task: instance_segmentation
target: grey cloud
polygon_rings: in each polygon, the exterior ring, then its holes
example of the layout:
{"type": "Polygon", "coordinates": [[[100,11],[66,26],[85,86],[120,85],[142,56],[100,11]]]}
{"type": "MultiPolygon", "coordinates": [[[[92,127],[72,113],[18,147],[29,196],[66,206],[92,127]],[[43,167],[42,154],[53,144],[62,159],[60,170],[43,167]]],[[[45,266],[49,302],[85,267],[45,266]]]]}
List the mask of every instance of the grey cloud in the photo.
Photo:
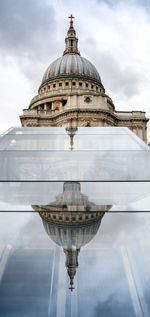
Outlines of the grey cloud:
{"type": "Polygon", "coordinates": [[[117,212],[111,213],[107,212],[104,216],[102,220],[98,236],[96,238],[99,242],[100,245],[114,246],[118,246],[123,245],[130,246],[134,244],[141,239],[141,237],[145,235],[144,234],[149,236],[150,220],[150,214],[148,213],[140,213],[133,212],[129,213],[123,212],[124,213],[117,212]]]}
{"type": "Polygon", "coordinates": [[[102,53],[99,58],[99,63],[98,63],[100,71],[102,75],[103,80],[107,83],[109,89],[123,96],[128,98],[138,93],[140,89],[141,77],[143,81],[143,75],[141,76],[141,74],[136,70],[130,66],[122,67],[112,55],[108,53],[102,53]]]}
{"type": "Polygon", "coordinates": [[[148,0],[125,0],[127,1],[123,0],[97,0],[97,3],[102,4],[100,3],[104,3],[108,5],[109,7],[114,8],[119,4],[131,5],[134,6],[132,5],[137,6],[141,6],[145,8],[146,9],[150,7],[150,1],[148,0]]]}
{"type": "Polygon", "coordinates": [[[95,45],[93,44],[91,48],[88,40],[86,46],[87,50],[87,54],[92,57],[90,59],[95,65],[100,74],[103,83],[106,90],[114,94],[116,93],[119,96],[125,98],[123,99],[128,99],[133,96],[139,93],[141,88],[141,83],[142,85],[145,80],[146,82],[146,75],[145,77],[142,71],[142,73],[131,66],[126,66],[122,67],[120,64],[112,54],[108,52],[100,52],[96,46],[96,43],[95,45]],[[93,45],[95,48],[94,52],[93,50],[93,45]]]}
{"type": "Polygon", "coordinates": [[[1,49],[4,53],[9,55],[12,54],[17,55],[18,57],[30,55],[30,57],[34,57],[38,55],[40,60],[41,55],[45,54],[45,50],[50,48],[50,45],[45,45],[51,42],[50,41],[52,36],[55,28],[55,13],[53,7],[47,4],[45,1],[37,0],[4,0],[0,2],[0,37],[1,49]]]}
{"type": "Polygon", "coordinates": [[[41,247],[43,246],[48,248],[55,245],[53,243],[45,231],[40,215],[36,212],[31,213],[31,215],[29,220],[22,229],[18,240],[16,243],[20,245],[20,246],[34,244],[34,246],[41,247]]]}
{"type": "MultiPolygon", "coordinates": [[[[113,283],[108,285],[112,287],[112,290],[106,288],[106,289],[104,292],[105,296],[107,294],[110,294],[103,300],[103,302],[101,298],[97,299],[95,310],[93,313],[93,317],[106,316],[116,317],[118,315],[121,317],[125,317],[132,316],[133,312],[132,303],[129,301],[130,299],[127,292],[125,294],[121,288],[121,280],[118,288],[121,294],[120,293],[120,297],[118,296],[117,291],[115,292],[116,284],[113,288],[112,285],[113,283]],[[119,288],[120,286],[120,290],[119,288]]],[[[113,282],[112,279],[111,282],[113,282]]]]}
{"type": "Polygon", "coordinates": [[[55,36],[56,25],[55,16],[55,11],[52,5],[47,2],[49,1],[35,0],[4,0],[0,2],[0,52],[2,61],[7,62],[7,57],[11,57],[16,63],[24,74],[30,81],[31,84],[37,89],[41,81],[43,73],[50,62],[50,58],[55,58],[56,54],[56,50],[60,45],[55,36]]]}

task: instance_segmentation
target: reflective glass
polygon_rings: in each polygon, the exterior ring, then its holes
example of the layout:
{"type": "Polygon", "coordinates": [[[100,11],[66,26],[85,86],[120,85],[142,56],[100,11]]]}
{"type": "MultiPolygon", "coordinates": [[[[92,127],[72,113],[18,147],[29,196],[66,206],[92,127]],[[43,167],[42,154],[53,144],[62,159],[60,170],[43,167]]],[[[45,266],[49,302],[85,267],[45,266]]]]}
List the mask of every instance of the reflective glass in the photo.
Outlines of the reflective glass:
{"type": "Polygon", "coordinates": [[[109,211],[150,211],[150,182],[5,182],[0,184],[0,201],[1,211],[27,211],[34,210],[33,205],[38,205],[38,211],[42,210],[48,206],[49,210],[55,209],[77,211],[77,210],[86,211],[84,210],[99,211],[104,209],[108,204],[110,207],[109,211]]]}
{"type": "Polygon", "coordinates": [[[87,211],[83,213],[60,213],[56,212],[48,213],[0,213],[0,314],[7,317],[38,316],[43,317],[72,316],[91,317],[95,316],[120,317],[150,317],[150,293],[149,289],[150,275],[150,247],[149,243],[150,237],[150,214],[138,213],[118,213],[100,212],[93,214],[87,211]]]}
{"type": "Polygon", "coordinates": [[[60,208],[64,205],[73,210],[84,210],[89,207],[92,210],[101,210],[101,206],[111,205],[111,211],[136,210],[141,210],[145,211],[150,210],[149,198],[150,196],[150,154],[149,147],[127,128],[69,128],[65,129],[60,127],[40,128],[13,128],[3,134],[0,138],[0,211],[13,210],[32,210],[32,205],[59,205],[60,208]],[[136,207],[128,206],[137,202],[136,207]]]}
{"type": "MultiPolygon", "coordinates": [[[[64,127],[13,127],[8,130],[9,131],[4,132],[4,134],[22,134],[20,135],[27,134],[67,134],[67,129],[64,127]]],[[[124,127],[104,127],[106,128],[100,127],[80,127],[76,130],[76,134],[90,134],[88,135],[95,134],[102,134],[126,134],[131,132],[129,131],[127,132],[128,129],[124,127]]]]}
{"type": "MultiPolygon", "coordinates": [[[[51,151],[70,150],[70,137],[66,134],[45,134],[47,135],[41,134],[25,134],[20,136],[20,134],[13,135],[11,134],[6,134],[0,141],[0,151],[51,151]]],[[[73,143],[73,150],[76,151],[119,151],[124,150],[141,151],[145,150],[144,144],[141,144],[138,139],[130,137],[132,135],[125,135],[118,134],[116,138],[114,135],[104,134],[100,135],[96,134],[79,134],[79,133],[74,136],[73,143]]]]}

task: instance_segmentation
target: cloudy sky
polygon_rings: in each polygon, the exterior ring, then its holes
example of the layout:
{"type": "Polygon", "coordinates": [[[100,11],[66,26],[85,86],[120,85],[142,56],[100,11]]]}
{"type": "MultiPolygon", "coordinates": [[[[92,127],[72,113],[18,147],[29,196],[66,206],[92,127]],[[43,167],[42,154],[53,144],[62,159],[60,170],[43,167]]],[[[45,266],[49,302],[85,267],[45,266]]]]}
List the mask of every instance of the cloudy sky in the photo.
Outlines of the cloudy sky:
{"type": "Polygon", "coordinates": [[[106,91],[114,101],[117,110],[132,110],[136,109],[146,111],[148,117],[150,117],[150,96],[149,92],[150,84],[150,0],[88,0],[84,1],[74,0],[0,0],[0,75],[0,133],[12,126],[21,125],[18,118],[22,113],[22,109],[27,108],[32,97],[36,95],[44,73],[48,65],[56,58],[62,55],[64,48],[64,39],[69,25],[68,16],[72,13],[75,17],[74,23],[79,41],[79,47],[81,54],[95,64],[101,76],[106,91]]]}

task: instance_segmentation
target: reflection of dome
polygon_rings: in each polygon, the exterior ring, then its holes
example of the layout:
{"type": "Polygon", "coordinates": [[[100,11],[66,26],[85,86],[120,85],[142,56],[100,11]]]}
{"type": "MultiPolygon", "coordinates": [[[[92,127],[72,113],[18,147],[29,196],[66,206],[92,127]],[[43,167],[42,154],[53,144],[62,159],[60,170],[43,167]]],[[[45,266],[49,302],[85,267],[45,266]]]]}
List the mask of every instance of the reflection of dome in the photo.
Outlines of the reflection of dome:
{"type": "Polygon", "coordinates": [[[44,83],[55,79],[72,77],[78,78],[82,78],[88,80],[88,79],[96,81],[100,83],[101,83],[101,80],[99,74],[96,69],[94,65],[86,59],[77,54],[67,54],[57,59],[53,62],[50,65],[46,71],[43,78],[42,83],[43,84],[44,83]]]}
{"type": "MultiPolygon", "coordinates": [[[[78,255],[80,251],[80,248],[90,242],[96,234],[100,226],[102,217],[104,216],[104,212],[101,212],[94,214],[94,218],[91,218],[91,213],[86,211],[82,213],[84,219],[80,223],[79,216],[80,212],[73,212],[73,217],[77,218],[75,223],[70,222],[66,223],[60,223],[59,218],[57,216],[58,222],[54,223],[49,221],[51,212],[41,212],[40,215],[43,221],[44,227],[48,235],[56,244],[63,247],[64,252],[66,256],[66,260],[65,265],[67,269],[68,274],[70,278],[70,288],[72,292],[73,288],[73,283],[74,277],[76,273],[76,269],[78,266],[78,255]],[[86,222],[86,216],[89,219],[86,222]]],[[[71,219],[71,213],[67,213],[67,217],[71,219]]],[[[66,212],[64,212],[64,216],[66,216],[66,212]]],[[[58,212],[54,213],[57,215],[58,212]]],[[[63,213],[61,211],[61,216],[63,213]]]]}
{"type": "Polygon", "coordinates": [[[36,205],[32,206],[34,210],[38,211],[42,219],[44,227],[48,235],[57,245],[63,247],[66,258],[66,265],[69,277],[70,277],[70,286],[71,292],[73,289],[73,280],[76,273],[76,269],[78,266],[78,255],[80,251],[80,248],[90,242],[96,234],[98,230],[101,223],[101,220],[107,210],[108,211],[112,206],[97,206],[93,203],[88,200],[88,197],[81,192],[81,184],[78,182],[65,182],[63,185],[63,192],[56,197],[56,201],[47,205],[36,205]]]}
{"type": "MultiPolygon", "coordinates": [[[[67,219],[66,217],[66,212],[62,217],[61,213],[62,211],[69,212],[80,211],[78,212],[89,211],[93,212],[93,216],[91,216],[91,218],[95,217],[97,211],[98,212],[104,212],[110,209],[111,206],[107,206],[97,205],[92,202],[89,201],[87,196],[81,192],[81,184],[78,182],[64,182],[63,187],[63,192],[57,195],[56,200],[57,201],[52,202],[47,205],[32,205],[33,209],[41,213],[43,218],[44,218],[46,213],[46,220],[49,220],[55,222],[59,222],[63,222],[63,221],[67,222],[71,221],[74,223],[77,219],[73,217],[67,219]],[[52,211],[57,212],[57,216],[50,213],[48,212],[52,211]]],[[[83,221],[85,217],[81,217],[80,220],[83,221]]]]}
{"type": "MultiPolygon", "coordinates": [[[[72,221],[70,225],[70,223],[61,223],[59,222],[54,224],[53,222],[47,221],[43,219],[43,224],[45,229],[47,233],[50,237],[57,245],[61,246],[66,249],[79,249],[83,246],[90,242],[92,239],[96,234],[99,228],[104,213],[100,212],[98,216],[95,216],[95,220],[91,218],[91,220],[86,222],[87,221],[81,222],[79,221],[73,224],[72,221]]],[[[77,215],[73,213],[74,218],[77,215]]],[[[39,215],[43,218],[42,213],[39,215]]],[[[86,213],[85,217],[86,217],[88,213],[86,213]]]]}

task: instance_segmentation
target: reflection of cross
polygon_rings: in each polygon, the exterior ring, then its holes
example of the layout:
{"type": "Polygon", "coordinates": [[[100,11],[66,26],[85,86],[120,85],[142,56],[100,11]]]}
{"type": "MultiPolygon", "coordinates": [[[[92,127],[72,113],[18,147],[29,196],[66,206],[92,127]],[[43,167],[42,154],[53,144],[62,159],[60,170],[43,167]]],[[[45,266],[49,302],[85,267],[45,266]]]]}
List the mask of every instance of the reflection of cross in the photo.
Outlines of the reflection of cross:
{"type": "Polygon", "coordinates": [[[72,28],[73,24],[73,20],[74,18],[72,14],[71,14],[69,18],[70,20],[70,25],[72,28]]]}

